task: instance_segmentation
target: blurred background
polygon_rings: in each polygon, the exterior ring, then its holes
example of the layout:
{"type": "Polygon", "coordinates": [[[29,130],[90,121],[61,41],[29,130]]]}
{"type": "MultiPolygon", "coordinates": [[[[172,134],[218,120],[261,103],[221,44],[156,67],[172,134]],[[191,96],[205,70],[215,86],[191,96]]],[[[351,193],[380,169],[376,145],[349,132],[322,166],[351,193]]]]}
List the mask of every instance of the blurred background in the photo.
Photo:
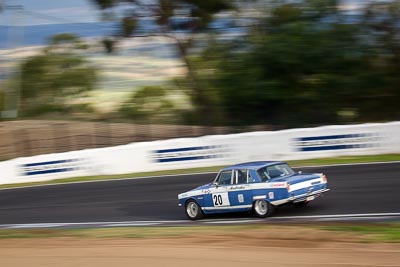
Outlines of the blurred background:
{"type": "Polygon", "coordinates": [[[163,0],[76,0],[62,1],[40,0],[1,0],[0,8],[0,160],[32,155],[109,146],[133,142],[182,137],[264,130],[272,130],[333,124],[349,124],[400,120],[400,1],[336,0],[300,0],[294,1],[272,0],[254,1],[202,0],[171,1],[163,0]]]}

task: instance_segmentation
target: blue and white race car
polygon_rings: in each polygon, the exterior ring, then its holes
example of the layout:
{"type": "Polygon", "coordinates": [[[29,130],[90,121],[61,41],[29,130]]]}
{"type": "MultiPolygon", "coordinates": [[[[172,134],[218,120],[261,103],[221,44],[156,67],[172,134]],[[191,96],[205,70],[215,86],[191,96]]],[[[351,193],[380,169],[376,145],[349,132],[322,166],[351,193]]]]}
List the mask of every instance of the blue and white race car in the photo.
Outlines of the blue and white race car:
{"type": "Polygon", "coordinates": [[[179,205],[184,207],[188,217],[193,220],[201,219],[204,215],[216,213],[251,211],[258,217],[266,217],[271,215],[275,207],[289,203],[296,205],[304,205],[318,197],[329,190],[327,184],[327,176],[321,173],[307,174],[297,173],[289,167],[287,163],[274,161],[258,161],[239,164],[223,168],[218,174],[213,182],[178,195],[179,205]]]}

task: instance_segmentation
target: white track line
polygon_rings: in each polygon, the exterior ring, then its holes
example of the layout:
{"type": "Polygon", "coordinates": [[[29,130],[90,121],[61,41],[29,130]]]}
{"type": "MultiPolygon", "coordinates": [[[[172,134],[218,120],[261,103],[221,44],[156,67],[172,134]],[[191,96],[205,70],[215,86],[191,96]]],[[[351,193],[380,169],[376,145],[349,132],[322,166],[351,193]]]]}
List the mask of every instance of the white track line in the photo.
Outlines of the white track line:
{"type": "Polygon", "coordinates": [[[370,218],[379,217],[391,217],[400,216],[400,213],[363,213],[361,214],[345,214],[325,215],[319,215],[299,216],[289,216],[275,217],[271,217],[271,219],[290,219],[288,220],[294,219],[292,220],[301,219],[313,219],[340,218],[351,218],[366,217],[370,218]]]}
{"type": "Polygon", "coordinates": [[[92,222],[70,223],[40,223],[18,224],[0,224],[0,228],[6,229],[33,228],[49,228],[70,227],[86,227],[90,228],[97,227],[102,227],[135,226],[149,226],[165,224],[168,222],[166,221],[123,221],[119,222],[92,222]]]}
{"type": "MultiPolygon", "coordinates": [[[[65,185],[74,184],[93,183],[104,182],[121,181],[125,180],[144,179],[149,179],[165,177],[182,177],[186,176],[199,175],[215,174],[218,172],[205,172],[201,173],[195,173],[179,174],[175,174],[155,176],[151,176],[120,178],[115,179],[97,180],[87,181],[69,182],[49,184],[35,185],[25,186],[6,188],[0,188],[0,191],[7,190],[40,187],[52,186],[65,185]]],[[[387,162],[376,162],[356,163],[334,164],[330,165],[326,165],[304,166],[297,166],[292,168],[298,169],[302,168],[307,169],[307,168],[330,167],[352,166],[363,165],[370,165],[389,164],[393,164],[400,163],[400,161],[389,161],[387,162]]],[[[75,177],[70,177],[73,178],[75,177]]]]}
{"type": "Polygon", "coordinates": [[[231,220],[216,220],[210,221],[212,220],[207,221],[203,221],[202,223],[211,224],[231,224],[246,223],[250,223],[261,222],[265,220],[259,219],[251,219],[239,220],[235,220],[229,219],[231,220]]]}
{"type": "Polygon", "coordinates": [[[381,218],[400,217],[400,212],[398,213],[373,213],[351,214],[320,215],[302,216],[295,216],[273,217],[266,219],[235,219],[201,220],[196,222],[188,220],[177,220],[143,221],[131,221],[109,222],[92,222],[70,223],[40,223],[18,224],[0,224],[0,229],[18,229],[49,228],[72,227],[84,227],[88,228],[99,227],[113,227],[136,226],[151,226],[174,225],[190,225],[213,224],[234,224],[249,223],[272,222],[275,220],[289,220],[310,219],[311,222],[314,219],[351,219],[370,218],[368,219],[381,218]]]}

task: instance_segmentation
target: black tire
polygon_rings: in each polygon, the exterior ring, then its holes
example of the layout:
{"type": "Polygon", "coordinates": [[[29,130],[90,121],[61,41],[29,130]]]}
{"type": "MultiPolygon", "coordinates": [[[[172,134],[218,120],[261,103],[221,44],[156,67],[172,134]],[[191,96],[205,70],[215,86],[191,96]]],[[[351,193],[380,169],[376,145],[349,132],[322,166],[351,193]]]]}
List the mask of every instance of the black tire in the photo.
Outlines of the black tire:
{"type": "Polygon", "coordinates": [[[253,213],[256,217],[263,218],[267,217],[273,214],[274,210],[274,206],[272,205],[268,202],[266,200],[260,199],[261,200],[256,200],[253,204],[253,213]]]}
{"type": "Polygon", "coordinates": [[[195,201],[191,199],[186,202],[185,209],[186,214],[189,219],[193,220],[197,220],[203,218],[204,216],[203,212],[201,208],[196,201],[195,201]]]}

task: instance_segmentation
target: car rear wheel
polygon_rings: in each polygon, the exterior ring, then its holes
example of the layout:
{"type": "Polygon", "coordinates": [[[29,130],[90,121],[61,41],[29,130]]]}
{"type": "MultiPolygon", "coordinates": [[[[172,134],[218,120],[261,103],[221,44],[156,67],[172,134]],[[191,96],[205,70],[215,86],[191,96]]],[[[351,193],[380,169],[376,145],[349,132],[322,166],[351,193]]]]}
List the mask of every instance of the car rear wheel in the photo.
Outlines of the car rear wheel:
{"type": "Polygon", "coordinates": [[[270,216],[273,212],[275,207],[268,202],[264,200],[256,200],[253,205],[253,212],[257,217],[264,218],[270,216]]]}
{"type": "Polygon", "coordinates": [[[200,206],[193,200],[189,200],[186,204],[186,213],[189,219],[193,220],[197,220],[202,218],[204,216],[200,206]]]}

